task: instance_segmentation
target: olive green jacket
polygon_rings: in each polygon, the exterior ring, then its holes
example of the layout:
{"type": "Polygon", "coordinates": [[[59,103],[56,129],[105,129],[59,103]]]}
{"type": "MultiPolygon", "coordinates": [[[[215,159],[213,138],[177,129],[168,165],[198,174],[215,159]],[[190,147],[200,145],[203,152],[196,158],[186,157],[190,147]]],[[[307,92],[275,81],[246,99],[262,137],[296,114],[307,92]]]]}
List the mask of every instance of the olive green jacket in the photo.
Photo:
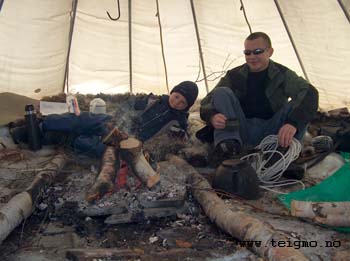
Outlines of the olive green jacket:
{"type": "MultiPolygon", "coordinates": [[[[267,76],[265,93],[270,103],[272,109],[275,113],[289,102],[291,103],[292,109],[288,116],[286,123],[290,123],[297,128],[309,122],[315,117],[318,107],[318,92],[314,87],[301,77],[300,77],[293,71],[282,65],[270,60],[267,76]]],[[[212,93],[218,88],[223,87],[227,87],[231,89],[239,100],[245,95],[247,85],[247,81],[249,69],[247,64],[244,64],[228,71],[225,76],[221,79],[212,91],[201,101],[200,116],[209,126],[210,124],[211,117],[218,113],[212,103],[212,93]]]]}

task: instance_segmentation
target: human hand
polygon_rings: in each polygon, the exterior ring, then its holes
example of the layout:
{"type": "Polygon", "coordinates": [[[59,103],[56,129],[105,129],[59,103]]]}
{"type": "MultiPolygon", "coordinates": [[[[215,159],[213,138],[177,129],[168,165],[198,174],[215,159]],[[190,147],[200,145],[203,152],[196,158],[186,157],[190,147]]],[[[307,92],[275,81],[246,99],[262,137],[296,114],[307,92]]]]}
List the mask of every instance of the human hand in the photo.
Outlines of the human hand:
{"type": "Polygon", "coordinates": [[[278,133],[278,141],[280,146],[284,148],[290,147],[289,146],[297,130],[293,125],[286,123],[288,124],[284,124],[280,129],[278,133]]]}
{"type": "Polygon", "coordinates": [[[218,113],[214,115],[211,119],[211,123],[215,129],[224,129],[226,125],[226,121],[227,119],[225,115],[221,113],[218,113]]]}

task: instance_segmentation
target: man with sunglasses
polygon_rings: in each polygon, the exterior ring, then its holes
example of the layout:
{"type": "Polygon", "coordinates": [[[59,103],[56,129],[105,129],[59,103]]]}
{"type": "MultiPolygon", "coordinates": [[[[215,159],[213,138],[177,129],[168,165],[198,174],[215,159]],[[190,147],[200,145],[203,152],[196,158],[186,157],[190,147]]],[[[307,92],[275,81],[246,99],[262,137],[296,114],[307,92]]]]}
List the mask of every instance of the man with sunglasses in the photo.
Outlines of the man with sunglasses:
{"type": "Polygon", "coordinates": [[[212,130],[215,149],[214,153],[221,161],[240,153],[243,146],[257,146],[264,137],[273,134],[278,135],[278,142],[281,147],[286,148],[290,145],[293,137],[301,140],[305,132],[307,123],[312,120],[318,109],[318,92],[311,84],[286,67],[271,60],[273,50],[269,36],[262,32],[256,32],[249,35],[244,42],[244,52],[246,63],[228,71],[215,87],[201,102],[200,116],[208,125],[197,133],[197,138],[209,140],[207,135],[212,130]]]}

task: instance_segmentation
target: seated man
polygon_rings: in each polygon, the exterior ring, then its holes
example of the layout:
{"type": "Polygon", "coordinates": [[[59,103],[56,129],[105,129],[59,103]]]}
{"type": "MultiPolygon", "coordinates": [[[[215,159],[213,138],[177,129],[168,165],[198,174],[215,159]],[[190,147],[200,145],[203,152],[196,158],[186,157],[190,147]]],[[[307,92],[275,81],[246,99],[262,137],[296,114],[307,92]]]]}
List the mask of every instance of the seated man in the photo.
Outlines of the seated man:
{"type": "MultiPolygon", "coordinates": [[[[71,146],[75,151],[88,154],[99,157],[104,153],[105,145],[101,142],[101,138],[107,134],[114,127],[111,122],[112,116],[105,114],[95,114],[87,112],[83,112],[78,116],[71,113],[49,115],[44,117],[41,122],[42,144],[62,144],[71,146]]],[[[172,120],[178,122],[180,129],[185,133],[187,129],[188,110],[194,103],[198,95],[198,87],[194,82],[184,81],[173,88],[169,95],[156,96],[151,94],[145,97],[136,97],[134,109],[143,111],[133,121],[131,133],[141,140],[146,141],[152,137],[172,120]]],[[[25,131],[25,127],[10,129],[15,142],[25,142],[27,137],[25,131]]]]}
{"type": "MultiPolygon", "coordinates": [[[[257,146],[264,137],[273,134],[278,135],[278,142],[281,147],[286,148],[290,145],[293,137],[301,140],[305,132],[307,123],[312,120],[318,109],[318,92],[311,84],[286,67],[271,60],[273,50],[269,36],[262,32],[256,32],[249,35],[244,42],[244,52],[246,63],[228,71],[215,87],[201,102],[200,115],[207,125],[206,129],[212,129],[216,155],[220,161],[240,153],[243,145],[257,146]]],[[[201,130],[196,135],[200,138],[201,130]]]]}

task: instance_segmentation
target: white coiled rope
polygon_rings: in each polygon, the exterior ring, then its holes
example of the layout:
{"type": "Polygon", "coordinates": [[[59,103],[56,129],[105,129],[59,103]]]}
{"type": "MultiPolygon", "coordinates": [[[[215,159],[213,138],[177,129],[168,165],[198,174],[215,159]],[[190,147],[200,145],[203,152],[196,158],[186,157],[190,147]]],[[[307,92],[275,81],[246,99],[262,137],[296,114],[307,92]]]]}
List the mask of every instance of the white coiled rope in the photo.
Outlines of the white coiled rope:
{"type": "Polygon", "coordinates": [[[242,160],[246,160],[251,163],[252,166],[255,170],[259,179],[262,184],[260,187],[277,193],[281,193],[270,188],[277,187],[295,184],[298,183],[302,184],[303,188],[305,188],[304,184],[301,181],[289,179],[290,180],[280,180],[280,179],[292,161],[298,158],[302,148],[301,143],[297,139],[293,138],[291,143],[286,152],[282,153],[277,150],[279,145],[277,135],[269,135],[262,140],[260,144],[255,148],[259,150],[259,152],[250,154],[245,156],[240,159],[242,160]],[[271,159],[276,162],[270,163],[271,159]]]}

